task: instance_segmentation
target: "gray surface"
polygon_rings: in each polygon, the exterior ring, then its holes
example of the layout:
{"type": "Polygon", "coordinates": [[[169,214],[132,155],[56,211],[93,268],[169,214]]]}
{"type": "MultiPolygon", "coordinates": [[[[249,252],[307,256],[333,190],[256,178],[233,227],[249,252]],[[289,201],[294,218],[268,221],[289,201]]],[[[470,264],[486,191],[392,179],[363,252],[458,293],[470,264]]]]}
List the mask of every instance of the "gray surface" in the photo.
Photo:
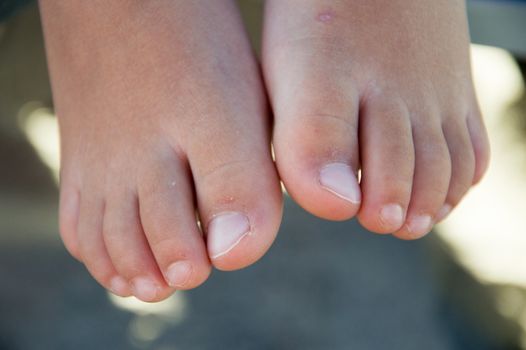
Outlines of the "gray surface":
{"type": "MultiPolygon", "coordinates": [[[[440,309],[442,303],[430,270],[425,240],[409,243],[364,232],[355,222],[331,223],[314,218],[288,201],[283,226],[279,238],[267,256],[253,267],[234,273],[215,273],[205,285],[185,294],[187,308],[183,322],[170,327],[151,345],[165,345],[179,349],[435,349],[455,349],[440,309]]],[[[132,349],[128,326],[135,316],[114,308],[103,291],[88,275],[84,268],[66,255],[60,246],[41,247],[28,245],[3,246],[0,256],[0,308],[1,312],[0,329],[16,349],[92,349],[101,345],[106,349],[132,349]]]]}
{"type": "Polygon", "coordinates": [[[520,56],[526,59],[526,2],[522,1],[490,1],[472,0],[468,2],[468,12],[471,36],[474,43],[500,47],[511,51],[515,54],[520,56]]]}

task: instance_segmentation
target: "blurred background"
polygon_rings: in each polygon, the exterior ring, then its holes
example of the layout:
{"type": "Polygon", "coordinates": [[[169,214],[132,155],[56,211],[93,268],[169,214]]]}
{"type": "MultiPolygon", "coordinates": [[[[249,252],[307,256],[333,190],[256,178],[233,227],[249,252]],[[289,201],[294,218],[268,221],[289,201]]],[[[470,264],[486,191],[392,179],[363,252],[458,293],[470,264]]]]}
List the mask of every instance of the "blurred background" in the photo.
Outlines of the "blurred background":
{"type": "MultiPolygon", "coordinates": [[[[58,134],[52,104],[37,5],[32,3],[17,9],[10,18],[0,23],[0,350],[57,349],[345,349],[526,349],[526,95],[524,74],[526,70],[526,1],[471,1],[468,5],[473,42],[472,55],[476,86],[492,142],[493,158],[489,171],[482,183],[472,190],[457,210],[429,236],[416,242],[406,242],[365,232],[355,221],[332,223],[314,218],[287,199],[282,230],[268,254],[252,267],[233,273],[214,272],[209,281],[196,290],[177,293],[165,302],[154,304],[141,303],[135,299],[113,297],[96,284],[81,265],[68,255],[58,238],[57,207],[58,134]]],[[[239,0],[254,43],[258,48],[262,1],[257,0],[239,0]]]]}

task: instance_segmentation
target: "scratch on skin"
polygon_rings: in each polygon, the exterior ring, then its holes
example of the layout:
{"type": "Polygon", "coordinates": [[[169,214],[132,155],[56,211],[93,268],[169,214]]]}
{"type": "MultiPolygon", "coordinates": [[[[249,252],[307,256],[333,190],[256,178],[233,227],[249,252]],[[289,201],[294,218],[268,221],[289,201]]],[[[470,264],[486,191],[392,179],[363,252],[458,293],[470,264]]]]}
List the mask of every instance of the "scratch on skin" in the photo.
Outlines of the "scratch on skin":
{"type": "Polygon", "coordinates": [[[229,204],[234,202],[235,200],[235,198],[231,196],[227,196],[222,198],[221,198],[219,202],[222,204],[229,204]]]}
{"type": "Polygon", "coordinates": [[[316,16],[316,20],[323,23],[328,23],[332,22],[335,18],[336,17],[333,11],[329,9],[321,12],[316,16]]]}

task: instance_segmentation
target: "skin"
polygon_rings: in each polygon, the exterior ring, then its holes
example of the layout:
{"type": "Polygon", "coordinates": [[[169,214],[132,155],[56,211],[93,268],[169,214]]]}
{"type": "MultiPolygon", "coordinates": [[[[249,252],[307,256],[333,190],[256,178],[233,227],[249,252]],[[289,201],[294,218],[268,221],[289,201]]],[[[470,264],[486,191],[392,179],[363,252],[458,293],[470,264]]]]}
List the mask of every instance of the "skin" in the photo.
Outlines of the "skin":
{"type": "Polygon", "coordinates": [[[464,1],[434,0],[415,1],[399,0],[336,1],[300,0],[267,0],[266,5],[263,56],[263,70],[275,117],[273,142],[279,174],[289,193],[305,209],[320,217],[333,220],[346,220],[356,215],[364,227],[376,233],[392,233],[399,238],[412,239],[421,237],[431,230],[432,224],[447,215],[448,210],[456,206],[472,185],[479,181],[486,169],[489,157],[488,141],[474,92],[470,71],[469,44],[464,1]],[[361,203],[346,201],[320,186],[319,176],[322,166],[336,162],[347,164],[356,172],[361,171],[361,203]],[[394,205],[401,209],[399,219],[392,214],[394,205]],[[388,215],[382,216],[384,206],[388,215]]]}
{"type": "Polygon", "coordinates": [[[132,294],[145,301],[160,301],[177,289],[192,289],[206,280],[213,266],[225,270],[241,269],[259,259],[273,242],[281,220],[282,194],[270,151],[270,132],[267,103],[256,63],[235,7],[231,1],[106,1],[88,2],[77,0],[64,2],[43,0],[41,6],[55,105],[60,127],[62,153],[60,223],[63,240],[69,251],[84,263],[95,279],[116,294],[124,296],[132,294]],[[213,259],[207,251],[206,240],[196,222],[196,211],[205,232],[213,218],[222,213],[240,212],[250,219],[250,233],[225,254],[213,259]],[[176,262],[190,263],[189,273],[176,285],[168,286],[169,267],[176,262]]]}
{"type": "Polygon", "coordinates": [[[276,237],[282,213],[280,177],[293,199],[312,214],[331,220],[344,220],[356,216],[367,229],[408,239],[421,237],[453,207],[482,176],[488,164],[489,146],[471,82],[465,9],[461,1],[356,0],[352,1],[290,0],[266,0],[262,77],[232,0],[87,1],[40,0],[55,106],[60,126],[62,159],[61,174],[60,233],[69,252],[84,263],[95,279],[118,296],[134,295],[145,301],[160,301],[178,289],[192,289],[205,281],[213,267],[224,270],[240,269],[260,259],[276,237]],[[274,113],[273,143],[278,172],[272,160],[269,101],[274,113]],[[361,172],[360,188],[355,177],[361,172]],[[263,88],[265,81],[270,102],[263,88]]]}

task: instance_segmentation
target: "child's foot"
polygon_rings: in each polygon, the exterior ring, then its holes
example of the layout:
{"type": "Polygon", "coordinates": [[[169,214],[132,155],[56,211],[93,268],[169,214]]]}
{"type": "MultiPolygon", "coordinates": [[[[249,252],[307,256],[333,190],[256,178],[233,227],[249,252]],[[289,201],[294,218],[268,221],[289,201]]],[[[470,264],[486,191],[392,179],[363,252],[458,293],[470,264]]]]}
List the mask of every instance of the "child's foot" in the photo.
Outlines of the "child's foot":
{"type": "Polygon", "coordinates": [[[380,233],[394,233],[401,238],[417,238],[425,234],[457,204],[472,185],[480,179],[488,164],[488,142],[475,97],[470,74],[469,41],[463,1],[440,0],[364,0],[342,1],[300,0],[267,0],[263,54],[264,72],[275,115],[274,146],[279,173],[290,195],[307,210],[324,218],[338,220],[350,218],[357,213],[360,221],[367,229],[380,233]],[[355,177],[361,168],[361,192],[355,177]]]}
{"type": "Polygon", "coordinates": [[[133,294],[144,301],[162,300],[176,289],[189,289],[201,284],[210,273],[211,263],[219,269],[230,270],[244,267],[260,258],[272,243],[281,220],[281,191],[270,153],[266,102],[256,64],[233,3],[229,0],[199,1],[64,1],[42,0],[41,4],[56,106],[61,129],[62,154],[60,222],[63,239],[72,254],[82,260],[94,277],[107,288],[122,296],[133,294]],[[207,236],[206,245],[196,221],[196,210],[207,236]]]}

